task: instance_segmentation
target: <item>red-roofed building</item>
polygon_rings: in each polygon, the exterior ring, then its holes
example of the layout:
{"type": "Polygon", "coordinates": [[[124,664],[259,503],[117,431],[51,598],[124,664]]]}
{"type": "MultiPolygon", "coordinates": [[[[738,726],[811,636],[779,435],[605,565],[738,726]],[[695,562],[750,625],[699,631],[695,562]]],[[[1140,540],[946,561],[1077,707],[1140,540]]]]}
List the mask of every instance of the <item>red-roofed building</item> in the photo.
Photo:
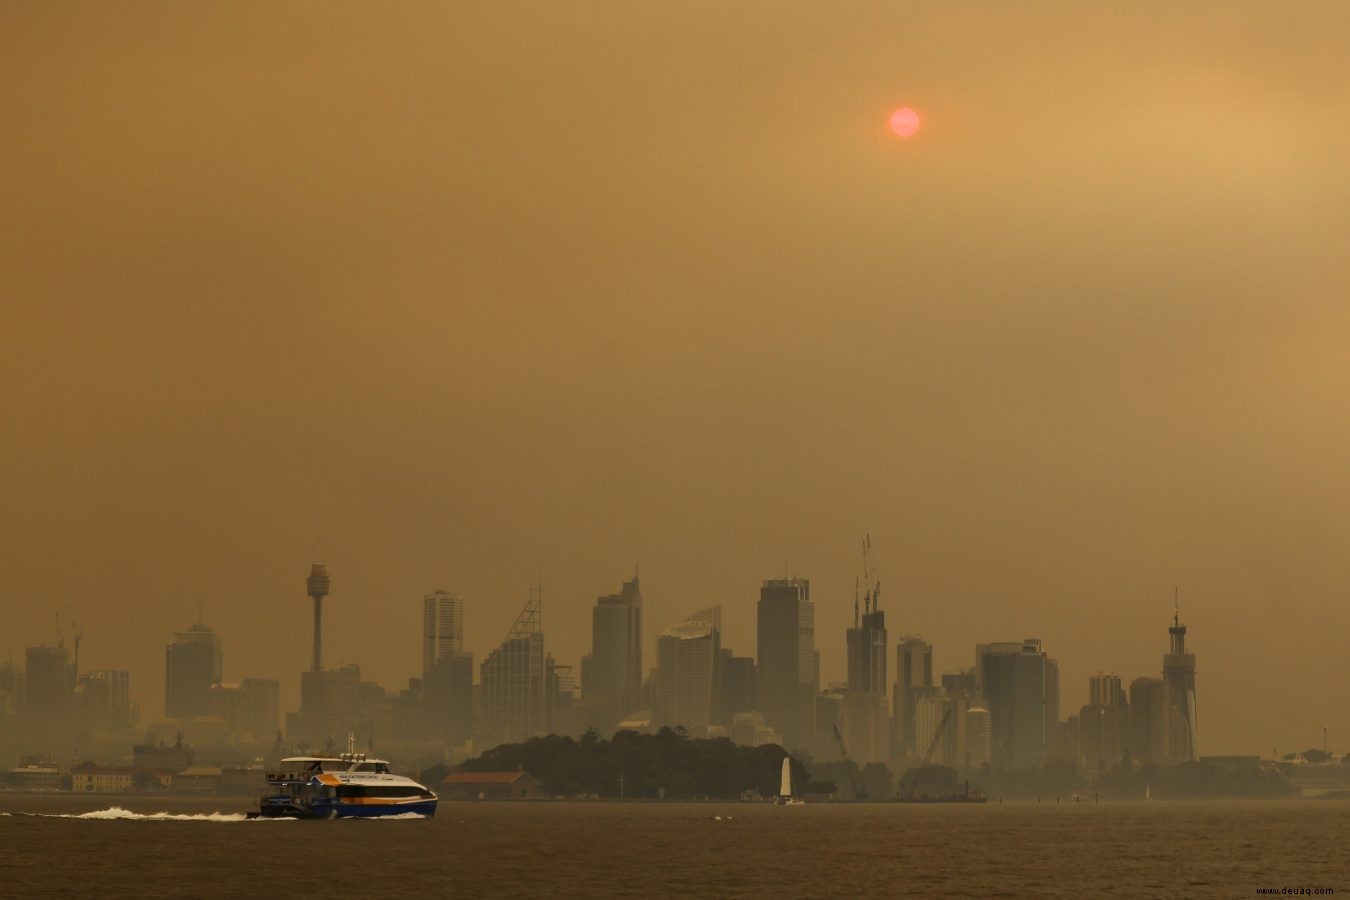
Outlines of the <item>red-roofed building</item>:
{"type": "Polygon", "coordinates": [[[505,772],[454,772],[441,782],[441,799],[536,799],[539,795],[539,781],[522,770],[505,772]]]}

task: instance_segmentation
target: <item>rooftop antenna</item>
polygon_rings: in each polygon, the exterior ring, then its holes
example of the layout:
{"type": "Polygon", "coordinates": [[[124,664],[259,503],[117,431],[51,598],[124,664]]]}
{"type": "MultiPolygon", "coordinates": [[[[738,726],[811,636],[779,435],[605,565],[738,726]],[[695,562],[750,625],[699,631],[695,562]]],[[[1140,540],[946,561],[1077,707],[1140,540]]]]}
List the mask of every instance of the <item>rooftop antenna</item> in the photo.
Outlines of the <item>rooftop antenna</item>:
{"type": "Polygon", "coordinates": [[[83,637],[83,633],[76,622],[73,615],[73,609],[68,605],[68,617],[71,625],[74,648],[74,657],[73,662],[76,675],[78,677],[79,669],[80,645],[83,637]]]}
{"type": "Polygon", "coordinates": [[[853,607],[855,621],[854,624],[855,629],[859,627],[859,578],[855,575],[855,595],[853,607]]]}
{"type": "Polygon", "coordinates": [[[1174,586],[1174,626],[1179,626],[1179,587],[1174,586]]]}

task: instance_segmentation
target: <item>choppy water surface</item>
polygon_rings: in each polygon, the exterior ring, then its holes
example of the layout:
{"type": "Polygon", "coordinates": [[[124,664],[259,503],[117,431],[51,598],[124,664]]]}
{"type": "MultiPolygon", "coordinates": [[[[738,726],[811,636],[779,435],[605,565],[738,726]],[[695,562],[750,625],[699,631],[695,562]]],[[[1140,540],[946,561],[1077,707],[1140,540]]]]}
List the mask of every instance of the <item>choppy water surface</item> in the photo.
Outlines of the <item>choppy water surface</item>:
{"type": "Polygon", "coordinates": [[[1330,888],[1350,894],[1350,802],[1200,803],[1007,804],[940,806],[818,804],[787,808],[756,804],[443,803],[435,820],[244,821],[241,804],[217,800],[102,800],[83,797],[0,795],[0,895],[181,896],[281,895],[380,896],[776,896],[1093,896],[1256,896],[1258,888],[1330,888]]]}

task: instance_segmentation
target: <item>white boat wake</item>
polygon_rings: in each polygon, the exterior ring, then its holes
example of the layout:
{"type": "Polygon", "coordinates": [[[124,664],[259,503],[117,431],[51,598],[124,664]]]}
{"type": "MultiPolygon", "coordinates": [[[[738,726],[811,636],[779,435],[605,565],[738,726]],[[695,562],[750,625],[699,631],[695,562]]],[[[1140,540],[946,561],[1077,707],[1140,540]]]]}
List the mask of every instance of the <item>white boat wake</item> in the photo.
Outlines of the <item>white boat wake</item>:
{"type": "Polygon", "coordinates": [[[280,819],[269,820],[261,819],[250,820],[244,813],[224,813],[216,812],[201,814],[180,814],[164,812],[150,813],[136,813],[114,805],[106,809],[82,813],[59,814],[55,813],[0,813],[0,815],[10,816],[14,815],[47,818],[90,820],[168,821],[173,822],[191,821],[210,822],[280,821],[280,819]]]}

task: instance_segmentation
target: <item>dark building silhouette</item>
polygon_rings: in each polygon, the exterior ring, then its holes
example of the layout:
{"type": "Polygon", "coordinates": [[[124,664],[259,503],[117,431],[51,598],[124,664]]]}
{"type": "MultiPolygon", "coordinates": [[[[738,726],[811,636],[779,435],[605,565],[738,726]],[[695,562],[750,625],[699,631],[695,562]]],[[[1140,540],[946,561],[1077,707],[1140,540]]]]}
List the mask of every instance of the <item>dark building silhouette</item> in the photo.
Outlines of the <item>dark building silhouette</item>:
{"type": "Polygon", "coordinates": [[[723,716],[727,725],[737,713],[751,712],[757,710],[756,673],[755,659],[748,657],[737,657],[731,649],[722,649],[722,699],[721,706],[723,716]]]}
{"type": "Polygon", "coordinates": [[[807,747],[811,744],[815,730],[815,696],[819,684],[814,636],[814,610],[808,579],[787,578],[765,580],[762,585],[757,610],[758,666],[757,690],[760,709],[768,726],[779,732],[789,748],[807,747]]]}
{"type": "Polygon", "coordinates": [[[1134,680],[1130,686],[1130,751],[1134,760],[1142,764],[1166,764],[1169,760],[1169,724],[1171,711],[1166,683],[1158,678],[1141,677],[1134,680]]]}
{"type": "Polygon", "coordinates": [[[175,633],[173,643],[166,646],[165,661],[165,715],[170,718],[187,718],[212,715],[211,687],[222,682],[222,654],[220,637],[209,627],[199,621],[186,631],[175,633]]]}
{"type": "Polygon", "coordinates": [[[24,681],[23,729],[27,745],[30,750],[48,754],[64,752],[72,742],[74,724],[72,707],[75,672],[68,653],[63,646],[53,647],[42,645],[26,649],[26,673],[24,681]]]}
{"type": "Polygon", "coordinates": [[[598,597],[592,612],[592,651],[583,661],[582,697],[589,705],[592,722],[603,734],[610,734],[623,719],[642,707],[642,617],[643,601],[637,574],[632,580],[624,583],[619,594],[598,597]]]}
{"type": "Polygon", "coordinates": [[[1045,756],[1045,679],[1046,657],[1037,638],[1023,641],[977,645],[976,657],[982,692],[990,711],[992,764],[998,769],[1029,769],[1039,764],[1045,756]]]}

